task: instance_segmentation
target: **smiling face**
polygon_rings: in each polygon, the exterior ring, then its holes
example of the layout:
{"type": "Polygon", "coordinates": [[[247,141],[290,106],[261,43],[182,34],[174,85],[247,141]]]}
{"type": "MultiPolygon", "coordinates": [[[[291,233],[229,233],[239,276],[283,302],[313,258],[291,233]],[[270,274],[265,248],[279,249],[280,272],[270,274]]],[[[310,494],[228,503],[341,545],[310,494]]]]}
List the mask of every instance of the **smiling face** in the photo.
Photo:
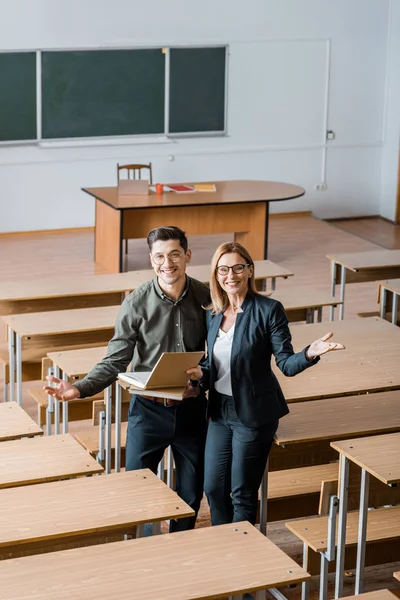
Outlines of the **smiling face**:
{"type": "MultiPolygon", "coordinates": [[[[232,268],[230,268],[227,274],[222,275],[216,272],[216,277],[220,286],[228,295],[233,296],[237,295],[244,298],[249,288],[249,284],[248,283],[253,271],[253,266],[246,266],[242,272],[243,273],[234,273],[232,268]]],[[[235,265],[247,265],[246,260],[238,253],[235,252],[231,253],[227,253],[222,255],[219,260],[217,265],[217,269],[220,267],[233,267],[235,265]]]]}
{"type": "Polygon", "coordinates": [[[190,248],[185,252],[178,240],[172,239],[164,241],[159,240],[153,243],[150,255],[151,264],[159,280],[168,286],[172,286],[182,280],[185,276],[186,266],[191,260],[191,253],[190,248]]]}

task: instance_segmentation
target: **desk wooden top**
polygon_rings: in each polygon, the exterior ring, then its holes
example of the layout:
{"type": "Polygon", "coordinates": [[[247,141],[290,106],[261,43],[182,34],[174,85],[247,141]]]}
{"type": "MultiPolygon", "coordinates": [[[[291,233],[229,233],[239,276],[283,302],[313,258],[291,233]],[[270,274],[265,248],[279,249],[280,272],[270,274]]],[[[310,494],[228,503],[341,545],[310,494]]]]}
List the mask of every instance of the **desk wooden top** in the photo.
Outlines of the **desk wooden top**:
{"type": "Polygon", "coordinates": [[[287,288],[277,290],[271,293],[268,292],[265,294],[281,302],[285,309],[290,310],[298,309],[315,308],[343,304],[338,298],[332,297],[330,293],[304,286],[297,286],[293,289],[287,288]]]}
{"type": "Polygon", "coordinates": [[[193,516],[194,512],[179,496],[148,469],[117,473],[106,476],[74,479],[30,486],[28,494],[25,488],[15,488],[1,491],[0,530],[0,551],[17,545],[47,540],[60,540],[72,535],[88,535],[99,532],[113,532],[120,531],[129,532],[129,528],[140,524],[174,518],[193,516]]]}
{"type": "Polygon", "coordinates": [[[333,255],[326,255],[332,261],[342,265],[351,270],[356,271],[400,266],[400,250],[373,250],[375,251],[348,253],[333,255]]]}
{"type": "Polygon", "coordinates": [[[0,443],[0,489],[5,488],[40,483],[78,476],[103,472],[103,467],[93,459],[70,434],[38,437],[31,439],[21,439],[0,443]]]}
{"type": "Polygon", "coordinates": [[[331,446],[336,450],[367,471],[372,475],[386,484],[400,483],[400,433],[393,433],[384,435],[362,438],[357,438],[339,442],[331,442],[331,446]]]}
{"type": "Polygon", "coordinates": [[[400,571],[396,572],[393,574],[396,579],[400,581],[400,571]]]}
{"type": "Polygon", "coordinates": [[[0,403],[0,442],[17,439],[22,437],[43,435],[43,431],[16,402],[9,402],[5,403],[0,403]]]}
{"type": "Polygon", "coordinates": [[[287,445],[325,440],[335,440],[381,433],[386,433],[400,431],[400,390],[394,391],[343,397],[329,398],[312,402],[305,402],[293,403],[290,408],[290,413],[281,419],[275,438],[276,445],[287,445]]]}
{"type": "Polygon", "coordinates": [[[108,306],[104,307],[97,307],[78,309],[55,311],[4,316],[2,319],[6,325],[10,327],[18,334],[22,337],[42,336],[102,330],[113,328],[120,306],[108,306]]]}
{"type": "Polygon", "coordinates": [[[347,350],[332,352],[322,357],[318,363],[295,377],[286,377],[278,370],[273,361],[273,367],[288,402],[355,394],[400,388],[400,328],[378,317],[370,317],[324,323],[303,324],[291,326],[294,349],[299,351],[316,339],[331,331],[335,334],[331,341],[343,342],[347,350]]]}
{"type": "Polygon", "coordinates": [[[380,288],[384,288],[396,294],[400,294],[400,278],[396,279],[392,279],[383,281],[378,281],[376,282],[380,290],[380,288]]]}
{"type": "Polygon", "coordinates": [[[97,347],[73,350],[57,352],[49,352],[47,355],[60,369],[70,377],[86,375],[95,365],[105,357],[107,350],[107,346],[103,346],[101,347],[97,347]]]}
{"type": "Polygon", "coordinates": [[[396,600],[397,596],[396,596],[390,591],[386,589],[374,591],[351,596],[342,597],[342,600],[396,600]]]}
{"type": "MultiPolygon", "coordinates": [[[[71,296],[83,296],[110,293],[121,293],[125,291],[130,291],[148,279],[143,280],[142,271],[132,271],[125,273],[91,275],[68,277],[57,275],[51,278],[39,279],[24,281],[0,281],[0,308],[1,302],[64,297],[71,296]]],[[[145,273],[151,273],[150,279],[154,274],[154,270],[146,270],[145,273]]]]}
{"type": "MultiPolygon", "coordinates": [[[[50,278],[28,281],[14,281],[0,282],[0,315],[2,308],[2,303],[44,299],[53,299],[78,296],[85,296],[115,293],[121,293],[135,289],[147,281],[153,279],[155,275],[153,269],[144,269],[123,273],[96,275],[91,275],[71,277],[57,276],[50,278]]],[[[255,273],[256,279],[276,277],[286,277],[293,276],[292,272],[268,260],[255,261],[255,273]]],[[[187,272],[189,276],[207,283],[210,277],[210,265],[188,265],[187,272]]]]}
{"type": "Polygon", "coordinates": [[[37,597],[43,600],[106,600],[117,597],[133,597],[137,600],[147,600],[152,597],[161,600],[172,600],[217,599],[251,590],[282,586],[307,580],[310,576],[281,550],[248,522],[237,523],[101,545],[52,553],[50,570],[48,555],[39,555],[0,562],[0,600],[28,600],[34,590],[37,597]]]}
{"type": "Polygon", "coordinates": [[[293,199],[304,195],[306,190],[296,185],[278,182],[250,180],[235,180],[231,181],[214,181],[216,192],[210,193],[206,192],[182,193],[167,192],[159,196],[150,190],[148,195],[141,194],[119,195],[117,186],[92,188],[83,188],[83,191],[114,208],[120,209],[156,208],[160,207],[227,204],[267,201],[279,201],[293,199]]]}

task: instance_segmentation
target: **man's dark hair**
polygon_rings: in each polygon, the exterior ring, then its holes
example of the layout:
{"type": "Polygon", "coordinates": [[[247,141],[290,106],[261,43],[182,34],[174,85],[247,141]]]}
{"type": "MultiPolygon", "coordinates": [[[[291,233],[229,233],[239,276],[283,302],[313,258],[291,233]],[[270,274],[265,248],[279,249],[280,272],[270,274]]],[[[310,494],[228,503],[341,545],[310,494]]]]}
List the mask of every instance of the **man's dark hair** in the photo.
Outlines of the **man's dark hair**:
{"type": "Polygon", "coordinates": [[[184,231],[179,228],[175,226],[163,226],[155,228],[148,233],[147,240],[150,252],[151,252],[153,244],[158,241],[178,240],[183,250],[187,253],[188,245],[188,241],[184,231]]]}

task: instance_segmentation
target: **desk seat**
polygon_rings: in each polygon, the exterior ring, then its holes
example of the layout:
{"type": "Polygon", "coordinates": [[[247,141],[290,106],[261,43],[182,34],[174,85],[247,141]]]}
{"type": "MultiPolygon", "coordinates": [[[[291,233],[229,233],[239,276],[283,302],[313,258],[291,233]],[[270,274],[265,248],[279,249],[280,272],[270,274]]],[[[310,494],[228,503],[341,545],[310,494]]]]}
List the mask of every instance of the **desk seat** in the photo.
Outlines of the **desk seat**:
{"type": "MultiPolygon", "coordinates": [[[[366,566],[389,563],[400,560],[400,504],[392,507],[375,509],[368,512],[366,566]]],[[[287,528],[306,545],[306,570],[314,576],[319,573],[320,566],[319,553],[327,551],[328,533],[328,517],[320,516],[286,523],[287,528]]],[[[354,511],[347,514],[345,568],[352,570],[355,566],[358,535],[359,511],[354,511]]],[[[329,571],[335,571],[335,560],[329,563],[329,571]]]]}
{"type": "MultiPolygon", "coordinates": [[[[68,412],[68,420],[71,421],[87,420],[92,418],[93,407],[93,403],[97,401],[103,402],[104,394],[103,392],[92,397],[86,398],[79,398],[68,402],[69,407],[68,412]]],[[[44,426],[46,422],[46,412],[48,404],[48,396],[44,390],[40,388],[35,388],[27,390],[28,395],[34,400],[37,405],[38,413],[38,423],[40,426],[44,426]]],[[[54,414],[53,412],[52,417],[54,422],[54,414]]]]}

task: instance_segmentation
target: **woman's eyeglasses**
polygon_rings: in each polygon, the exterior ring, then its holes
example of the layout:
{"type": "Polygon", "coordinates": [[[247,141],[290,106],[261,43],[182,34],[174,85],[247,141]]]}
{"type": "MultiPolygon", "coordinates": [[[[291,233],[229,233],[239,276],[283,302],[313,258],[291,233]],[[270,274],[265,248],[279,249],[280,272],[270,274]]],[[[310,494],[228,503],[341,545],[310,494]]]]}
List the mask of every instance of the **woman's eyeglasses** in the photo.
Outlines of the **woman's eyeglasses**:
{"type": "Polygon", "coordinates": [[[241,274],[244,270],[246,266],[247,267],[252,266],[248,263],[244,264],[236,264],[232,266],[220,266],[216,268],[216,270],[218,274],[223,276],[228,275],[230,269],[232,269],[233,273],[237,274],[241,274]]]}

